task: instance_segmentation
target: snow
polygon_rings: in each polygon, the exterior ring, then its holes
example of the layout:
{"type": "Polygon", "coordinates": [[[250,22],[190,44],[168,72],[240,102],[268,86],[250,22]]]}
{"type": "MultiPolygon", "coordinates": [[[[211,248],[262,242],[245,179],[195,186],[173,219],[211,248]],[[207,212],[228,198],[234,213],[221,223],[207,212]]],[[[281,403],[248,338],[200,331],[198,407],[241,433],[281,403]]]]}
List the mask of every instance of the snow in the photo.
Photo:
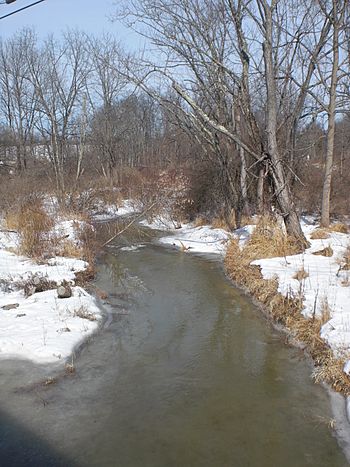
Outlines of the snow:
{"type": "Polygon", "coordinates": [[[22,290],[9,293],[0,293],[0,350],[0,358],[19,358],[28,359],[40,363],[47,363],[64,361],[73,353],[75,348],[89,335],[98,328],[98,323],[101,318],[101,312],[90,295],[79,287],[73,287],[73,296],[66,299],[58,299],[56,289],[34,294],[28,298],[24,297],[22,290]],[[92,321],[74,315],[79,310],[87,310],[96,317],[96,321],[92,321]],[[6,310],[1,308],[9,304],[19,304],[17,308],[6,310]]]}
{"type": "Polygon", "coordinates": [[[290,295],[303,298],[303,308],[302,312],[305,317],[310,317],[314,316],[325,318],[325,309],[329,311],[330,318],[321,328],[320,336],[325,340],[333,351],[334,355],[348,359],[343,370],[350,375],[350,300],[349,271],[341,270],[341,260],[350,244],[350,235],[341,233],[329,232],[329,238],[311,240],[310,235],[317,227],[304,222],[301,226],[311,246],[301,254],[290,256],[256,260],[252,264],[260,266],[262,274],[265,279],[277,277],[279,284],[278,291],[285,296],[290,295]],[[331,247],[334,254],[330,257],[312,254],[327,247],[331,247]],[[309,275],[300,281],[293,276],[302,269],[309,275]]]}
{"type": "Polygon", "coordinates": [[[138,212],[138,208],[135,202],[131,200],[124,200],[121,206],[118,206],[114,204],[106,204],[101,201],[101,204],[91,214],[93,220],[98,221],[105,221],[114,219],[118,217],[134,214],[136,212],[138,212]]]}
{"type": "Polygon", "coordinates": [[[183,250],[187,250],[198,253],[217,254],[223,255],[225,252],[229,241],[233,235],[223,229],[213,228],[209,225],[197,227],[190,223],[182,225],[180,228],[176,229],[173,221],[163,217],[157,217],[152,222],[142,221],[141,223],[148,227],[159,230],[166,230],[172,233],[170,235],[159,238],[159,242],[164,245],[171,245],[183,250]]]}
{"type": "Polygon", "coordinates": [[[121,247],[120,250],[121,251],[138,251],[146,246],[144,244],[140,244],[138,245],[134,245],[121,247]]]}
{"type": "Polygon", "coordinates": [[[337,354],[350,350],[350,286],[344,286],[348,272],[340,270],[340,260],[350,243],[350,236],[342,233],[331,232],[329,238],[322,240],[311,240],[310,235],[315,228],[303,225],[304,231],[311,245],[301,254],[290,256],[255,260],[252,264],[260,266],[263,277],[267,280],[277,276],[279,284],[278,290],[283,296],[291,295],[296,297],[303,296],[303,308],[302,312],[305,317],[312,317],[314,313],[317,317],[321,317],[325,307],[329,309],[331,318],[321,329],[321,336],[337,354]],[[312,254],[327,247],[331,247],[334,254],[330,257],[312,254]],[[294,277],[299,270],[304,270],[308,276],[300,281],[294,277]]]}
{"type": "MultiPolygon", "coordinates": [[[[48,290],[25,297],[23,290],[16,290],[16,282],[23,282],[34,274],[42,276],[59,284],[64,280],[74,283],[75,273],[85,270],[88,265],[85,261],[72,258],[55,257],[51,258],[44,264],[38,264],[26,257],[17,255],[13,251],[18,245],[18,236],[14,233],[0,232],[0,282],[3,286],[0,290],[0,358],[19,358],[28,359],[38,363],[49,363],[63,361],[70,357],[79,344],[96,330],[102,317],[101,311],[95,303],[95,299],[80,287],[72,286],[72,297],[65,299],[58,299],[56,289],[48,290]],[[97,319],[93,321],[75,315],[78,310],[90,313],[97,319]],[[12,309],[3,309],[9,305],[15,305],[12,309]]],[[[72,237],[72,222],[68,221],[57,227],[58,232],[62,229],[72,237]]]]}

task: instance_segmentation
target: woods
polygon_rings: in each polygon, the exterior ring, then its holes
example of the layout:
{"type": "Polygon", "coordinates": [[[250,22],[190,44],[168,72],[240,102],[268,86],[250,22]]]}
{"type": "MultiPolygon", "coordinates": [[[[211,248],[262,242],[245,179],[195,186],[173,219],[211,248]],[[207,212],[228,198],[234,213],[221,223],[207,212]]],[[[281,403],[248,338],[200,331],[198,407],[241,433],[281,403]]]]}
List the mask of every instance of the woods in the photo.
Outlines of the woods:
{"type": "Polygon", "coordinates": [[[23,180],[37,168],[53,183],[60,203],[66,203],[97,179],[106,180],[109,186],[133,188],[133,181],[156,176],[164,168],[187,173],[197,197],[193,204],[210,216],[215,211],[234,227],[239,227],[243,216],[272,211],[283,219],[286,231],[303,248],[307,243],[300,227],[299,214],[310,209],[320,212],[322,225],[328,227],[331,214],[344,214],[343,209],[337,209],[349,196],[345,187],[348,180],[349,152],[344,138],[349,127],[349,17],[349,6],[345,0],[318,0],[313,2],[281,0],[180,0],[175,3],[164,0],[136,1],[121,4],[114,18],[137,30],[146,42],[143,51],[131,53],[112,36],[93,37],[83,32],[69,31],[60,37],[38,40],[34,31],[25,29],[0,44],[1,128],[1,167],[6,185],[8,172],[13,183],[18,176],[23,180]],[[308,200],[308,190],[316,191],[312,208],[308,200]],[[335,139],[341,132],[343,145],[340,151],[335,139]],[[334,176],[341,186],[332,194],[334,176]],[[215,187],[205,181],[214,175],[215,187]]]}

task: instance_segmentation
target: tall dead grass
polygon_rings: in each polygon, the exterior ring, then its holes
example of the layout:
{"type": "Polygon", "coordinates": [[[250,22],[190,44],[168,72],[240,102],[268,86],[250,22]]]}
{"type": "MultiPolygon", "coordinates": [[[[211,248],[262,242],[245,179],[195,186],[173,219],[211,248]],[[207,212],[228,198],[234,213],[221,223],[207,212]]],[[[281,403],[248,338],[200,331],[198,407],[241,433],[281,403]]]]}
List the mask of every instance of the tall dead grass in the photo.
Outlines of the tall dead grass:
{"type": "Polygon", "coordinates": [[[337,391],[350,395],[350,378],[343,371],[344,359],[335,359],[331,350],[320,336],[321,327],[330,317],[330,310],[325,305],[321,318],[315,316],[307,320],[302,314],[303,304],[302,292],[297,296],[288,293],[287,298],[278,292],[278,282],[277,277],[268,280],[264,280],[259,266],[252,265],[251,262],[257,259],[295,254],[299,252],[299,248],[293,240],[284,235],[275,221],[269,223],[268,219],[261,219],[250,239],[241,250],[237,240],[232,240],[229,245],[225,260],[225,267],[228,275],[237,285],[241,287],[262,304],[269,317],[275,322],[283,325],[294,339],[303,343],[314,362],[315,366],[314,377],[315,381],[325,381],[337,391]]]}
{"type": "Polygon", "coordinates": [[[40,258],[47,249],[50,242],[48,235],[54,224],[53,221],[43,208],[42,201],[38,198],[35,199],[29,199],[19,206],[9,211],[5,215],[5,223],[7,228],[18,231],[20,239],[19,253],[31,257],[40,258]]]}

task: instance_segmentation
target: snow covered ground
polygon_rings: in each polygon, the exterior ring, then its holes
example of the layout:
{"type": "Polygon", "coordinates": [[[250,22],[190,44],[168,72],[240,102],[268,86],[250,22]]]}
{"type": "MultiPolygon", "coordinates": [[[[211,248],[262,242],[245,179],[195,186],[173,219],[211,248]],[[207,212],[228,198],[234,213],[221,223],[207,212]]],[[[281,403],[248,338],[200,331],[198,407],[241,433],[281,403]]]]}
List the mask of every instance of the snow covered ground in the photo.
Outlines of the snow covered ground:
{"type": "Polygon", "coordinates": [[[183,250],[199,253],[210,253],[223,255],[226,250],[228,242],[232,238],[232,234],[222,229],[215,229],[208,225],[204,226],[196,227],[192,224],[183,224],[180,228],[176,228],[173,221],[158,217],[152,222],[142,221],[141,224],[154,229],[169,231],[170,235],[159,238],[159,243],[166,245],[171,245],[183,250]]]}
{"type": "Polygon", "coordinates": [[[101,201],[101,204],[96,210],[91,213],[92,219],[96,221],[105,221],[110,220],[137,212],[138,210],[136,203],[130,200],[124,200],[122,206],[118,206],[114,204],[103,204],[101,201]]]}
{"type": "MultiPolygon", "coordinates": [[[[64,361],[72,354],[74,350],[85,338],[96,330],[101,319],[101,311],[96,304],[94,298],[80,287],[72,286],[72,297],[63,299],[58,298],[56,289],[35,293],[27,298],[17,283],[24,283],[34,275],[43,277],[58,284],[65,280],[73,285],[76,272],[83,271],[87,266],[86,262],[72,258],[55,257],[50,259],[44,264],[38,264],[25,257],[17,255],[12,251],[18,246],[18,236],[14,233],[0,232],[0,358],[22,358],[41,363],[64,361]]],[[[64,225],[55,227],[60,231],[64,230],[66,234],[73,232],[65,220],[64,225]]]]}
{"type": "Polygon", "coordinates": [[[276,276],[279,283],[279,292],[285,296],[289,295],[298,296],[302,294],[304,307],[302,312],[306,318],[315,315],[323,318],[329,314],[330,318],[323,326],[321,330],[321,336],[329,345],[337,355],[350,354],[350,271],[342,270],[341,263],[345,253],[350,244],[350,234],[329,232],[329,238],[323,239],[311,239],[310,236],[315,229],[314,225],[303,222],[302,226],[305,234],[310,243],[310,247],[301,254],[290,256],[256,260],[252,263],[260,266],[264,278],[269,279],[276,276]],[[330,247],[333,253],[330,257],[314,254],[330,247]],[[299,271],[304,271],[303,278],[296,278],[299,271]]]}
{"type": "MultiPolygon", "coordinates": [[[[88,266],[87,262],[77,259],[58,256],[47,259],[43,265],[15,253],[19,245],[19,237],[15,232],[0,231],[0,358],[24,358],[40,363],[49,363],[67,360],[87,337],[96,331],[102,318],[102,314],[93,297],[80,287],[74,286],[77,273],[85,270],[88,266]],[[72,297],[63,299],[58,298],[56,289],[38,292],[26,297],[22,287],[17,286],[29,280],[34,276],[39,276],[59,284],[66,280],[72,284],[72,297]]],[[[58,221],[49,234],[79,244],[77,232],[85,222],[57,216],[58,221]]],[[[114,205],[102,205],[100,209],[93,214],[93,219],[102,221],[130,214],[136,211],[135,203],[126,200],[120,208],[114,205]]],[[[57,215],[57,202],[51,198],[44,201],[46,212],[57,215]]]]}

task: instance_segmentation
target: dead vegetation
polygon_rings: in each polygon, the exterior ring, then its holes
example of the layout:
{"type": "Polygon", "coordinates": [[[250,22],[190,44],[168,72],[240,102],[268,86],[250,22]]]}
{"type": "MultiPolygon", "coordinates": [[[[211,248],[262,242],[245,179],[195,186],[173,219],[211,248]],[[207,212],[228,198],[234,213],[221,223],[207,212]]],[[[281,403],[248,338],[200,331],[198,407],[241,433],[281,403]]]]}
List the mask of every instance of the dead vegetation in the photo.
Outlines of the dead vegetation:
{"type": "Polygon", "coordinates": [[[31,257],[38,258],[42,257],[47,250],[50,249],[50,239],[48,234],[54,225],[53,221],[44,209],[40,198],[28,199],[22,204],[8,211],[5,215],[5,224],[8,229],[15,230],[19,233],[20,239],[19,253],[31,257]]]}
{"type": "Polygon", "coordinates": [[[293,277],[295,279],[299,281],[300,282],[304,280],[308,277],[309,277],[309,273],[303,268],[302,268],[296,272],[293,277]]]}
{"type": "Polygon", "coordinates": [[[333,248],[332,250],[331,246],[328,246],[323,249],[312,253],[314,255],[316,255],[328,257],[332,257],[334,252],[333,253],[333,248]]]}
{"type": "Polygon", "coordinates": [[[93,264],[96,255],[97,247],[96,235],[91,223],[88,213],[74,211],[70,208],[51,209],[54,213],[48,214],[49,209],[45,207],[41,197],[32,195],[34,197],[29,197],[24,201],[7,209],[4,218],[5,227],[9,230],[18,232],[19,238],[19,244],[15,252],[29,257],[39,262],[42,262],[51,257],[58,256],[78,258],[93,264]],[[74,236],[70,237],[60,225],[62,221],[71,223],[74,236]]]}
{"type": "Polygon", "coordinates": [[[91,321],[96,321],[97,319],[95,315],[88,310],[85,306],[81,306],[81,307],[74,311],[74,316],[77,317],[91,321]]]}
{"type": "MultiPolygon", "coordinates": [[[[274,278],[267,280],[263,279],[259,266],[252,265],[251,262],[257,259],[295,254],[299,252],[294,243],[289,241],[288,237],[283,237],[283,232],[279,231],[275,223],[269,226],[264,219],[261,223],[259,222],[251,238],[241,250],[237,240],[232,240],[228,248],[225,260],[225,265],[228,276],[239,286],[245,290],[261,304],[269,317],[275,322],[284,326],[289,333],[291,338],[303,344],[305,348],[314,361],[315,367],[313,376],[316,382],[324,381],[337,391],[350,395],[350,378],[343,370],[345,358],[335,358],[331,349],[320,337],[321,326],[330,319],[330,311],[326,299],[323,303],[320,317],[305,318],[301,312],[303,308],[302,290],[298,297],[290,293],[286,297],[278,292],[278,279],[274,278]]],[[[297,273],[295,278],[301,281],[306,279],[308,273],[303,269],[297,273]]]]}
{"type": "Polygon", "coordinates": [[[346,234],[349,233],[349,229],[347,225],[341,222],[330,225],[330,226],[328,230],[332,232],[342,233],[346,234]]]}
{"type": "Polygon", "coordinates": [[[316,229],[311,233],[310,238],[313,239],[326,239],[330,237],[330,233],[332,232],[348,234],[349,230],[346,224],[342,223],[338,222],[340,223],[335,223],[330,225],[329,228],[323,228],[321,227],[316,229]]]}
{"type": "Polygon", "coordinates": [[[315,229],[311,234],[310,237],[312,240],[319,239],[326,239],[330,237],[329,231],[323,228],[317,228],[319,229],[315,229]]]}
{"type": "Polygon", "coordinates": [[[350,247],[349,245],[346,251],[345,251],[344,255],[340,260],[340,262],[341,270],[348,271],[350,270],[350,247]]]}

